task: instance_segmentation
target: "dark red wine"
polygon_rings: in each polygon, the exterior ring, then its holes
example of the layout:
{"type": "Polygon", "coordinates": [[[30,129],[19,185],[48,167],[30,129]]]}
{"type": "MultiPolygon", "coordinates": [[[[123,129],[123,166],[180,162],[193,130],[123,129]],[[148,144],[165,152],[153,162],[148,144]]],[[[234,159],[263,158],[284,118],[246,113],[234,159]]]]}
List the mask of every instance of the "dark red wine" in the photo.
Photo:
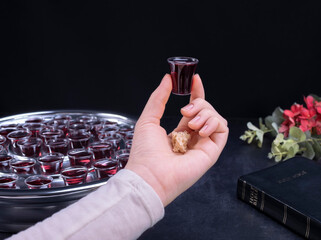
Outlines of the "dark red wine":
{"type": "Polygon", "coordinates": [[[46,147],[48,152],[51,153],[62,153],[63,155],[67,155],[68,149],[68,145],[69,143],[67,139],[62,138],[58,138],[56,139],[52,139],[47,142],[46,147]]]}
{"type": "Polygon", "coordinates": [[[172,88],[172,93],[179,95],[189,95],[191,92],[192,82],[192,78],[195,72],[198,61],[197,59],[189,57],[173,57],[168,59],[168,62],[170,66],[172,82],[173,90],[172,88]]]}
{"type": "Polygon", "coordinates": [[[53,139],[62,138],[64,137],[64,132],[60,129],[46,129],[42,131],[41,131],[40,135],[46,144],[49,140],[53,139]]]}
{"type": "Polygon", "coordinates": [[[0,157],[0,170],[4,172],[9,172],[10,170],[10,161],[13,157],[9,155],[5,154],[1,154],[0,157]]]}
{"type": "Polygon", "coordinates": [[[34,170],[35,160],[31,159],[27,160],[18,160],[14,159],[12,160],[11,160],[10,164],[12,168],[13,172],[20,174],[30,174],[34,172],[34,170]]]}
{"type": "Polygon", "coordinates": [[[129,154],[123,153],[125,154],[121,154],[117,156],[117,160],[119,161],[120,168],[124,168],[125,167],[127,163],[129,158],[129,154]]]}
{"type": "Polygon", "coordinates": [[[14,188],[16,187],[16,183],[17,177],[16,175],[8,174],[9,175],[0,176],[0,188],[14,188]]]}
{"type": "Polygon", "coordinates": [[[116,174],[118,167],[118,162],[115,160],[109,159],[105,159],[107,160],[103,160],[97,161],[94,165],[95,171],[99,179],[106,178],[108,178],[116,174]]]}
{"type": "Polygon", "coordinates": [[[70,165],[73,166],[79,165],[82,166],[90,167],[92,163],[93,155],[93,153],[85,149],[73,149],[68,152],[68,156],[70,161],[70,165]]]}
{"type": "Polygon", "coordinates": [[[27,139],[22,139],[17,142],[18,145],[22,154],[27,157],[39,157],[41,149],[42,141],[40,138],[31,137],[27,139]]]}
{"type": "Polygon", "coordinates": [[[70,147],[74,149],[79,148],[86,148],[88,146],[90,138],[90,134],[86,132],[77,132],[69,134],[68,133],[69,144],[70,142],[70,147]]]}
{"type": "Polygon", "coordinates": [[[42,173],[46,174],[59,174],[61,171],[63,163],[64,155],[60,153],[54,153],[46,155],[40,157],[38,160],[38,161],[40,164],[41,169],[42,173]]]}
{"type": "Polygon", "coordinates": [[[24,122],[27,123],[42,123],[44,121],[43,118],[39,117],[32,117],[34,118],[29,118],[24,122]]]}
{"type": "Polygon", "coordinates": [[[113,155],[114,151],[113,144],[108,142],[94,142],[89,145],[88,149],[92,151],[94,155],[93,154],[93,159],[96,161],[100,159],[109,158],[113,155]]]}
{"type": "Polygon", "coordinates": [[[37,185],[35,186],[40,185],[46,185],[52,182],[50,181],[52,180],[46,179],[34,179],[36,180],[31,180],[26,182],[27,184],[32,185],[37,185]]]}
{"type": "Polygon", "coordinates": [[[30,176],[25,180],[25,184],[27,185],[29,189],[37,189],[50,188],[52,183],[53,179],[51,176],[37,175],[33,175],[35,176],[30,176]]]}
{"type": "Polygon", "coordinates": [[[23,123],[23,128],[29,130],[32,134],[33,137],[38,137],[41,130],[42,131],[46,126],[47,125],[40,123],[25,123],[24,125],[23,123]]]}
{"type": "Polygon", "coordinates": [[[67,185],[81,184],[85,182],[86,181],[87,171],[88,170],[82,169],[72,168],[68,169],[68,168],[64,170],[63,170],[61,174],[64,180],[66,185],[69,186],[67,185]]]}

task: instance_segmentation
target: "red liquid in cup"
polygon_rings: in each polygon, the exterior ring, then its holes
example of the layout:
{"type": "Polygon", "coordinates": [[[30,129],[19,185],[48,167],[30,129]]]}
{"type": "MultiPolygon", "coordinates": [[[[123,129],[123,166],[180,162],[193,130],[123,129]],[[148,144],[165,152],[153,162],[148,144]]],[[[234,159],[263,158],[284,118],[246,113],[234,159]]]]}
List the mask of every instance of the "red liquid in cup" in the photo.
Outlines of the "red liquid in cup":
{"type": "Polygon", "coordinates": [[[167,59],[170,66],[172,82],[173,90],[172,88],[172,93],[179,95],[189,95],[191,92],[192,82],[192,78],[195,72],[198,61],[197,59],[189,57],[175,57],[167,59]]]}
{"type": "Polygon", "coordinates": [[[61,171],[63,163],[63,159],[64,157],[62,154],[58,153],[55,153],[51,154],[45,155],[39,158],[38,160],[40,164],[41,170],[43,173],[44,174],[48,175],[55,174],[59,174],[61,171]]]}
{"type": "Polygon", "coordinates": [[[51,184],[50,184],[52,181],[48,179],[37,179],[35,180],[28,181],[25,183],[27,183],[29,188],[32,189],[37,189],[42,186],[44,185],[48,185],[46,187],[50,188],[51,186],[51,184]],[[33,185],[35,187],[33,187],[29,185],[33,185]]]}
{"type": "Polygon", "coordinates": [[[45,129],[47,130],[43,130],[40,134],[40,135],[43,139],[46,144],[49,140],[54,139],[60,138],[64,137],[64,132],[60,129],[45,129]]]}
{"type": "Polygon", "coordinates": [[[29,160],[23,160],[19,161],[19,160],[17,161],[11,162],[11,166],[14,172],[18,174],[30,174],[34,173],[34,169],[35,161],[29,160]]]}
{"type": "Polygon", "coordinates": [[[121,154],[116,157],[119,162],[119,164],[120,168],[124,168],[125,167],[127,163],[129,158],[129,154],[128,154],[124,153],[126,154],[121,154]]]}
{"type": "Polygon", "coordinates": [[[72,133],[68,135],[69,143],[70,141],[70,146],[72,149],[81,148],[86,148],[88,145],[90,138],[90,134],[86,132],[75,132],[77,133],[72,133]]]}
{"type": "Polygon", "coordinates": [[[106,178],[108,178],[116,174],[118,167],[118,163],[116,160],[112,160],[108,159],[106,160],[102,160],[95,163],[94,165],[97,176],[99,179],[106,178]]]}
{"type": "Polygon", "coordinates": [[[72,185],[84,183],[86,181],[87,171],[83,169],[76,169],[70,168],[72,169],[66,169],[62,172],[62,176],[64,180],[66,185],[72,185]]]}
{"type": "Polygon", "coordinates": [[[0,188],[15,188],[16,186],[16,182],[17,178],[12,176],[0,176],[0,188]]]}
{"type": "Polygon", "coordinates": [[[91,144],[90,145],[88,148],[89,149],[92,151],[94,156],[93,157],[95,161],[99,160],[100,159],[109,158],[113,155],[114,151],[113,145],[112,143],[104,142],[95,142],[91,144]]]}
{"type": "Polygon", "coordinates": [[[70,161],[70,165],[73,166],[79,165],[81,166],[90,167],[92,163],[93,155],[93,153],[88,151],[85,149],[73,149],[68,152],[68,156],[70,161]]]}
{"type": "Polygon", "coordinates": [[[9,172],[10,170],[10,161],[12,158],[12,156],[5,154],[1,154],[0,157],[0,170],[4,172],[9,172]]]}
{"type": "Polygon", "coordinates": [[[19,140],[17,144],[18,144],[19,147],[22,154],[27,157],[39,157],[41,149],[42,140],[40,138],[36,138],[32,137],[31,138],[19,140]]]}
{"type": "Polygon", "coordinates": [[[10,132],[7,136],[7,138],[11,140],[12,145],[14,149],[13,150],[19,153],[19,149],[17,145],[17,143],[20,139],[27,138],[31,136],[31,132],[26,130],[18,130],[16,131],[10,132]]]}
{"type": "Polygon", "coordinates": [[[67,155],[68,149],[68,140],[66,139],[60,138],[56,138],[58,139],[52,139],[47,142],[46,147],[48,152],[51,153],[62,153],[63,155],[67,155]]]}

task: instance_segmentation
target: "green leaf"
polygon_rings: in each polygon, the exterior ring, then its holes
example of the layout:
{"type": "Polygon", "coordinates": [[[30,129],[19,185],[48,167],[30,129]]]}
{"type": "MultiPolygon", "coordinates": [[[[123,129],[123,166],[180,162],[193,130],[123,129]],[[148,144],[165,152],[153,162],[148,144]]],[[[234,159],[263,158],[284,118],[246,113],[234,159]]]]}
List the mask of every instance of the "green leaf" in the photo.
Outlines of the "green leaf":
{"type": "Polygon", "coordinates": [[[250,122],[249,123],[248,121],[247,126],[250,130],[256,131],[260,129],[255,126],[250,122]]]}
{"type": "Polygon", "coordinates": [[[312,146],[315,153],[315,156],[316,160],[317,160],[321,159],[321,146],[319,142],[317,140],[313,139],[312,140],[312,146]]]}
{"type": "Polygon", "coordinates": [[[302,156],[308,158],[312,160],[315,156],[315,152],[312,146],[309,142],[304,142],[300,144],[301,148],[303,151],[303,152],[302,156]]]}
{"type": "Polygon", "coordinates": [[[302,142],[306,140],[306,136],[305,134],[300,128],[296,127],[291,127],[289,133],[289,138],[290,138],[297,142],[302,142]]]}
{"type": "Polygon", "coordinates": [[[283,110],[279,107],[277,107],[272,114],[272,122],[275,122],[279,127],[281,124],[284,120],[283,114],[283,110]]]}

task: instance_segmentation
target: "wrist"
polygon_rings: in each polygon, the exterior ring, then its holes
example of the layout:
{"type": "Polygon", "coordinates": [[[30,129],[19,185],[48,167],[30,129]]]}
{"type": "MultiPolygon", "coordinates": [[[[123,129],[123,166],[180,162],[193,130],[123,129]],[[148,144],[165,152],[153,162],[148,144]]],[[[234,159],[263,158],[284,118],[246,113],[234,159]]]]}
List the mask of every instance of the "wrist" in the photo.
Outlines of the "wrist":
{"type": "Polygon", "coordinates": [[[141,177],[145,182],[151,186],[156,193],[160,199],[164,207],[168,205],[168,204],[164,187],[163,186],[154,174],[145,166],[140,164],[136,164],[129,162],[128,163],[125,168],[132,171],[141,177]]]}

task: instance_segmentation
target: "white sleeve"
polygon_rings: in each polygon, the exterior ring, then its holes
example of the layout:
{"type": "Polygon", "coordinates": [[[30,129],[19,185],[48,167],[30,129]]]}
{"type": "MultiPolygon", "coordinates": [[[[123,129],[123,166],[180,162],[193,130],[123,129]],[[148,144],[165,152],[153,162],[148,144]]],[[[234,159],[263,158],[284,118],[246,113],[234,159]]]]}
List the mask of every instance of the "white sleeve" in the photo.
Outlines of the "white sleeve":
{"type": "Polygon", "coordinates": [[[146,230],[151,227],[164,216],[164,208],[162,203],[155,191],[140,176],[129,170],[124,169],[108,180],[106,184],[77,202],[58,212],[41,222],[9,238],[11,240],[21,239],[25,240],[60,239],[75,239],[79,240],[84,239],[136,239],[146,230]]]}

